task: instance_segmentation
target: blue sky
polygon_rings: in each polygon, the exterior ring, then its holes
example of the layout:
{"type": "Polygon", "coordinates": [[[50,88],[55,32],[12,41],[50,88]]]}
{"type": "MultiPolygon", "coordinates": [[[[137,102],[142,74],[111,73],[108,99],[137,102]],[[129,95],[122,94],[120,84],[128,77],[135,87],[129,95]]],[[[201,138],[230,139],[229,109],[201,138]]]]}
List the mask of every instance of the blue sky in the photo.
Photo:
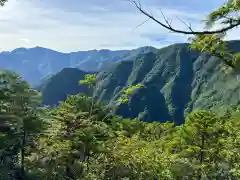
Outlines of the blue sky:
{"type": "MultiPolygon", "coordinates": [[[[149,21],[142,26],[136,29],[135,28],[147,18],[139,13],[133,5],[126,0],[9,0],[5,7],[0,8],[0,51],[7,50],[11,50],[18,47],[28,47],[41,46],[64,52],[94,49],[130,49],[142,46],[149,46],[162,47],[177,42],[182,42],[186,41],[187,37],[182,35],[171,33],[153,22],[149,21]]],[[[160,19],[162,19],[160,10],[171,20],[173,25],[180,28],[187,28],[175,17],[177,17],[187,22],[191,22],[192,26],[197,29],[202,27],[201,21],[206,15],[225,1],[223,0],[141,0],[141,2],[147,10],[160,19]]],[[[240,33],[235,30],[229,34],[228,39],[240,39],[240,33]]]]}

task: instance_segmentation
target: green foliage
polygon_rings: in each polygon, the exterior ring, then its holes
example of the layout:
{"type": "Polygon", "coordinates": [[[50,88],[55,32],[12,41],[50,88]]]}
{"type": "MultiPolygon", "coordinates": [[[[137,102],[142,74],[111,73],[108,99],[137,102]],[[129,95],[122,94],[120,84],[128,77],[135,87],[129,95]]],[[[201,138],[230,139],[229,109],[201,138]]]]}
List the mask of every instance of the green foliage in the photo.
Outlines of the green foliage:
{"type": "Polygon", "coordinates": [[[124,103],[128,103],[129,99],[133,94],[134,92],[141,88],[144,88],[144,84],[139,84],[131,86],[124,90],[122,95],[121,96],[119,100],[120,100],[120,102],[124,103]]]}
{"type": "Polygon", "coordinates": [[[184,158],[188,158],[192,160],[192,165],[191,169],[187,172],[190,173],[192,177],[199,178],[197,177],[206,178],[216,178],[222,162],[224,163],[223,157],[221,155],[221,150],[223,150],[224,144],[222,144],[224,141],[224,134],[225,132],[223,126],[222,128],[221,120],[217,118],[217,116],[212,113],[208,111],[197,111],[189,114],[187,118],[186,125],[180,128],[177,133],[179,138],[179,142],[178,147],[179,151],[178,153],[180,157],[184,158]]]}
{"type": "MultiPolygon", "coordinates": [[[[89,88],[85,85],[78,85],[79,79],[84,79],[86,73],[74,68],[67,68],[51,78],[49,82],[47,82],[42,90],[43,104],[50,105],[55,105],[64,100],[70,95],[81,93],[88,95],[94,94],[94,99],[105,103],[107,107],[112,109],[112,113],[127,118],[134,118],[138,117],[142,120],[149,122],[154,121],[166,122],[167,121],[173,121],[178,125],[183,124],[187,113],[197,108],[212,109],[216,109],[221,106],[238,105],[240,101],[239,96],[239,74],[235,73],[225,73],[222,68],[223,64],[221,60],[209,54],[200,53],[189,49],[189,44],[175,44],[150,53],[138,55],[137,57],[133,56],[131,60],[118,62],[98,74],[96,86],[89,88]],[[124,91],[130,87],[138,84],[144,84],[145,87],[135,91],[129,96],[124,95],[124,91]],[[122,94],[123,96],[122,100],[127,103],[123,103],[119,100],[122,94]],[[161,113],[157,113],[160,109],[161,113]]],[[[213,37],[209,35],[209,41],[198,41],[203,43],[208,43],[216,48],[230,47],[233,52],[239,49],[239,41],[222,42],[220,45],[216,45],[213,37]],[[211,37],[215,43],[210,43],[211,37]]],[[[232,60],[232,56],[230,52],[228,60],[232,60]]],[[[236,54],[234,58],[237,60],[239,55],[236,54]]],[[[209,49],[205,47],[205,52],[209,49]]],[[[224,56],[228,56],[225,51],[224,56]]]]}
{"type": "Polygon", "coordinates": [[[231,52],[227,46],[227,44],[225,41],[221,40],[225,37],[226,33],[224,33],[220,34],[202,35],[198,35],[193,38],[191,38],[191,42],[192,41],[190,46],[192,49],[211,54],[219,58],[224,61],[224,63],[225,67],[231,70],[238,70],[239,66],[239,57],[238,53],[231,52]]]}
{"type": "Polygon", "coordinates": [[[208,15],[207,25],[211,26],[213,25],[220,20],[223,25],[229,24],[231,23],[235,23],[239,20],[239,16],[238,18],[237,13],[234,17],[232,13],[237,12],[240,10],[240,5],[239,7],[240,1],[238,0],[229,0],[221,6],[216,10],[212,12],[208,15]]]}
{"type": "Polygon", "coordinates": [[[213,34],[211,35],[199,35],[193,38],[192,37],[192,41],[191,48],[194,49],[201,50],[199,51],[204,52],[215,53],[213,52],[218,51],[220,56],[223,57],[226,50],[226,42],[225,42],[221,40],[224,36],[224,34],[213,34]]]}
{"type": "Polygon", "coordinates": [[[95,74],[88,74],[84,76],[84,79],[79,81],[79,84],[84,85],[86,85],[90,87],[94,87],[96,85],[96,81],[97,75],[95,74]]]}
{"type": "MultiPolygon", "coordinates": [[[[185,123],[180,126],[176,126],[170,122],[163,123],[157,122],[144,122],[138,119],[125,119],[114,115],[100,103],[89,97],[78,94],[70,96],[54,108],[40,107],[38,101],[38,93],[34,91],[16,74],[5,71],[0,73],[0,93],[0,118],[1,122],[0,131],[0,179],[7,179],[11,176],[26,179],[33,179],[46,180],[53,179],[90,180],[94,179],[98,180],[113,179],[146,180],[159,179],[169,180],[182,179],[190,180],[221,179],[240,179],[240,153],[239,114],[237,106],[233,110],[223,106],[221,116],[209,110],[196,110],[188,114],[185,123]]],[[[146,87],[142,84],[138,84],[123,91],[128,95],[132,95],[137,89],[146,87]]]]}
{"type": "MultiPolygon", "coordinates": [[[[191,47],[194,49],[199,50],[202,52],[208,52],[222,59],[226,65],[230,68],[234,70],[239,70],[239,65],[240,67],[239,61],[235,58],[239,56],[234,52],[230,51],[226,44],[223,40],[226,35],[231,28],[230,28],[220,33],[206,34],[202,33],[197,35],[192,39],[191,44],[192,42],[191,47]]],[[[221,6],[216,10],[210,13],[207,18],[206,23],[206,28],[209,29],[215,26],[215,25],[219,25],[224,28],[227,27],[235,27],[239,26],[240,19],[239,18],[238,12],[240,11],[240,5],[239,7],[240,1],[238,0],[229,0],[221,6]]]]}
{"type": "MultiPolygon", "coordinates": [[[[157,122],[144,122],[137,119],[126,119],[112,115],[112,112],[94,99],[80,94],[70,96],[56,107],[50,108],[40,107],[38,93],[29,87],[17,74],[3,70],[0,75],[0,179],[32,179],[47,180],[51,179],[74,180],[108,180],[112,179],[145,180],[159,179],[164,180],[176,180],[181,179],[190,180],[229,179],[234,180],[240,178],[240,133],[239,110],[237,106],[233,111],[225,106],[219,105],[222,112],[217,114],[209,110],[194,110],[187,115],[185,123],[179,126],[170,122],[163,123],[157,122]]],[[[173,117],[177,117],[182,115],[187,104],[189,108],[202,102],[201,97],[211,97],[211,103],[219,102],[214,95],[215,91],[205,91],[206,85],[204,79],[209,76],[206,72],[199,76],[202,80],[196,89],[190,94],[194,102],[189,102],[190,92],[186,92],[187,95],[182,94],[183,89],[192,86],[192,80],[183,65],[181,59],[181,51],[177,46],[178,51],[174,50],[176,54],[166,53],[164,58],[175,57],[176,61],[167,62],[168,69],[160,63],[160,68],[156,72],[144,73],[139,79],[136,72],[131,76],[131,82],[120,97],[120,103],[135,103],[131,100],[137,94],[138,90],[143,88],[145,96],[140,97],[140,102],[150,103],[155,102],[152,98],[164,99],[156,88],[158,87],[172,105],[173,117]],[[175,64],[181,68],[175,72],[175,77],[170,77],[168,71],[175,64]],[[153,86],[149,82],[161,82],[161,85],[153,86]],[[180,83],[182,80],[187,81],[184,86],[180,83]],[[169,80],[166,87],[163,81],[169,80]],[[157,78],[164,76],[164,80],[157,78]],[[198,96],[199,91],[204,92],[198,96]],[[172,92],[167,91],[172,87],[172,92]]],[[[239,62],[239,54],[233,54],[227,50],[226,44],[222,40],[224,35],[214,34],[212,35],[200,35],[194,38],[191,47],[214,55],[224,59],[225,63],[235,67],[239,62]]],[[[229,20],[228,15],[239,11],[240,5],[240,0],[231,0],[209,15],[208,26],[212,25],[223,18],[222,24],[235,23],[240,19],[233,19],[229,20]]],[[[96,75],[87,75],[79,83],[93,88],[96,84],[96,75]]],[[[125,82],[118,82],[114,84],[121,87],[116,93],[121,93],[125,82]]],[[[230,81],[229,89],[235,91],[238,86],[230,81]]],[[[148,109],[144,107],[143,117],[148,109]]],[[[193,70],[192,64],[186,64],[193,70]]],[[[154,64],[156,57],[152,57],[154,64]]],[[[213,75],[212,81],[216,80],[213,75]]],[[[187,54],[186,48],[183,52],[187,54]]],[[[110,77],[116,80],[115,76],[110,77]]],[[[210,67],[215,67],[215,63],[210,67]]],[[[196,70],[198,65],[196,61],[196,70]]]]}
{"type": "MultiPolygon", "coordinates": [[[[175,44],[158,50],[154,53],[143,54],[132,59],[132,61],[121,61],[99,73],[98,86],[94,94],[97,99],[107,102],[109,107],[113,107],[114,113],[122,116],[126,118],[133,118],[138,117],[145,121],[161,121],[159,122],[174,121],[178,125],[184,123],[185,115],[193,110],[197,108],[210,109],[214,109],[222,105],[227,106],[228,104],[239,105],[239,91],[238,74],[224,73],[222,69],[222,63],[219,58],[210,55],[197,52],[189,49],[189,44],[175,44]],[[134,86],[138,84],[144,84],[144,88],[134,90],[134,86]],[[128,96],[124,91],[130,87],[131,90],[128,96]]],[[[238,49],[239,45],[239,41],[231,41],[227,43],[224,42],[218,46],[224,48],[225,44],[233,49],[238,49]]],[[[202,40],[202,43],[210,43],[208,39],[208,42],[202,40]]],[[[215,39],[209,35],[209,39],[215,39]]],[[[216,47],[212,42],[212,46],[216,47]]]]}
{"type": "Polygon", "coordinates": [[[8,175],[9,176],[16,176],[12,173],[17,172],[21,178],[25,178],[26,172],[27,172],[25,155],[30,151],[31,147],[44,127],[44,123],[42,118],[40,117],[39,100],[39,94],[35,91],[31,89],[27,83],[20,78],[17,74],[7,71],[0,71],[1,88],[0,92],[1,96],[0,103],[1,109],[0,113],[1,125],[1,151],[0,155],[1,159],[6,159],[1,161],[1,164],[8,175]]]}

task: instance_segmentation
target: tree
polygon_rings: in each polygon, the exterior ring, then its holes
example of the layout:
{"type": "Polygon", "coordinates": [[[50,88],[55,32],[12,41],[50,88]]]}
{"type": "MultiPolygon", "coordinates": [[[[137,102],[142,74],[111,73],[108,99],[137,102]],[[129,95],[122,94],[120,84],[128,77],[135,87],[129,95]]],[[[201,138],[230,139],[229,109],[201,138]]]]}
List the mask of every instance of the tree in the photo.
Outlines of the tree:
{"type": "Polygon", "coordinates": [[[31,145],[37,134],[40,133],[43,126],[41,118],[39,117],[38,110],[39,105],[38,102],[38,93],[30,88],[28,84],[24,81],[16,74],[9,71],[0,71],[0,78],[2,83],[1,92],[0,90],[1,98],[0,103],[1,109],[0,115],[4,129],[2,129],[3,136],[4,138],[2,144],[3,145],[2,150],[1,157],[7,157],[6,152],[8,152],[10,158],[12,158],[13,165],[20,165],[19,173],[20,179],[25,179],[25,156],[27,152],[27,148],[31,145]],[[20,154],[20,161],[18,161],[18,157],[20,154]]]}
{"type": "Polygon", "coordinates": [[[239,53],[231,52],[227,47],[223,40],[229,30],[236,28],[240,26],[240,17],[238,13],[240,10],[240,0],[229,0],[218,8],[218,9],[210,13],[207,17],[205,24],[205,30],[199,31],[194,31],[191,25],[187,25],[187,23],[183,22],[189,29],[188,31],[178,29],[173,27],[168,19],[163,15],[165,22],[163,22],[154,17],[152,14],[143,9],[141,3],[134,0],[131,0],[138,10],[143,14],[161,26],[173,32],[178,33],[189,35],[195,35],[195,38],[190,38],[192,42],[192,48],[198,50],[202,52],[207,52],[222,59],[226,65],[232,68],[239,67],[240,62],[240,57],[239,53]],[[216,25],[220,25],[220,28],[212,28],[216,25]]]}
{"type": "Polygon", "coordinates": [[[53,109],[49,118],[51,121],[51,125],[43,137],[41,137],[39,144],[39,152],[38,159],[37,157],[35,167],[39,167],[40,171],[36,172],[41,174],[40,176],[47,176],[49,179],[54,177],[58,179],[83,179],[89,172],[89,166],[91,157],[96,156],[102,152],[103,148],[103,143],[111,137],[111,130],[105,122],[102,122],[102,118],[106,116],[101,109],[97,109],[95,104],[90,118],[89,106],[90,108],[91,106],[92,99],[88,97],[80,95],[76,95],[72,96],[69,96],[67,100],[61,103],[57,108],[53,109]],[[46,172],[44,175],[39,172],[46,172]]]}
{"type": "Polygon", "coordinates": [[[129,99],[133,93],[137,91],[137,90],[145,87],[144,84],[138,84],[131,86],[127,88],[124,90],[123,91],[123,92],[119,99],[120,103],[128,103],[129,101],[129,99]]]}
{"type": "Polygon", "coordinates": [[[239,0],[229,0],[221,6],[216,10],[209,14],[206,21],[206,27],[208,30],[198,31],[194,31],[191,26],[188,26],[189,30],[189,31],[180,30],[172,27],[171,23],[165,18],[165,23],[157,19],[152,15],[143,9],[141,3],[134,0],[132,1],[138,10],[149,18],[151,19],[163,27],[169,30],[174,32],[179,33],[190,35],[198,35],[217,34],[227,32],[227,31],[239,26],[240,22],[239,15],[233,15],[230,13],[237,12],[240,10],[239,6],[240,2],[239,0]],[[219,21],[220,20],[223,27],[220,28],[215,30],[209,30],[209,28],[219,21]]]}
{"type": "Polygon", "coordinates": [[[232,179],[234,179],[234,178],[231,177],[236,177],[235,179],[239,179],[240,177],[240,165],[239,167],[240,161],[240,139],[239,126],[240,124],[239,119],[240,115],[238,110],[238,112],[231,112],[227,111],[224,116],[225,122],[224,127],[226,131],[226,134],[223,142],[225,146],[222,149],[222,154],[225,158],[227,162],[228,172],[227,172],[232,179]]]}
{"type": "Polygon", "coordinates": [[[199,110],[189,114],[187,117],[186,124],[179,127],[174,136],[169,142],[168,147],[170,147],[171,152],[175,155],[175,159],[171,170],[174,174],[178,174],[178,177],[184,178],[196,179],[200,180],[203,179],[226,179],[230,173],[229,164],[225,153],[229,153],[229,149],[226,146],[226,142],[229,137],[225,128],[225,122],[226,118],[219,118],[213,113],[209,111],[203,110],[199,110]]]}
{"type": "MultiPolygon", "coordinates": [[[[88,74],[83,77],[85,78],[79,81],[79,85],[84,85],[88,86],[88,87],[92,92],[92,96],[94,95],[93,94],[97,84],[97,75],[95,74],[88,74]]],[[[89,110],[90,114],[89,112],[89,117],[91,116],[93,109],[93,108],[95,101],[93,97],[92,97],[92,100],[91,106],[89,110]]]]}
{"type": "Polygon", "coordinates": [[[133,180],[137,179],[141,180],[146,179],[160,179],[171,180],[175,179],[173,174],[170,171],[171,163],[171,156],[170,151],[166,151],[164,148],[166,141],[165,141],[167,137],[173,129],[173,123],[147,123],[135,120],[132,123],[131,120],[122,120],[122,130],[119,130],[118,136],[108,143],[109,150],[105,157],[110,165],[106,166],[105,179],[128,179],[133,180]]]}
{"type": "Polygon", "coordinates": [[[84,79],[79,81],[79,84],[82,85],[86,85],[91,88],[94,88],[96,85],[97,75],[95,74],[88,74],[84,76],[84,79]]]}

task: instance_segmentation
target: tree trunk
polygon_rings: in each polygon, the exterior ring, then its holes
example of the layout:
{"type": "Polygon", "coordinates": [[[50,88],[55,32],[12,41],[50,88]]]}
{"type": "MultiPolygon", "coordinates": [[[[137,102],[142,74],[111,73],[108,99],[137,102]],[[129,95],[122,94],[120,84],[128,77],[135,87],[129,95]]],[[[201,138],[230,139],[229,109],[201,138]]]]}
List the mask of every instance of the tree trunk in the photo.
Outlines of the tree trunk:
{"type": "Polygon", "coordinates": [[[66,175],[69,179],[74,180],[76,179],[75,175],[72,171],[72,169],[71,165],[73,165],[73,161],[70,161],[72,162],[68,162],[70,163],[66,165],[66,175]]]}
{"type": "Polygon", "coordinates": [[[25,152],[26,138],[26,132],[27,131],[23,130],[23,136],[22,140],[21,153],[20,151],[21,155],[21,169],[20,170],[22,178],[24,179],[25,173],[25,152]]]}
{"type": "MultiPolygon", "coordinates": [[[[205,134],[203,133],[201,137],[201,144],[200,148],[201,146],[200,155],[200,163],[202,166],[204,159],[204,153],[203,149],[204,149],[205,138],[205,134]]],[[[201,180],[202,176],[202,169],[200,169],[198,177],[199,180],[201,180]]]]}

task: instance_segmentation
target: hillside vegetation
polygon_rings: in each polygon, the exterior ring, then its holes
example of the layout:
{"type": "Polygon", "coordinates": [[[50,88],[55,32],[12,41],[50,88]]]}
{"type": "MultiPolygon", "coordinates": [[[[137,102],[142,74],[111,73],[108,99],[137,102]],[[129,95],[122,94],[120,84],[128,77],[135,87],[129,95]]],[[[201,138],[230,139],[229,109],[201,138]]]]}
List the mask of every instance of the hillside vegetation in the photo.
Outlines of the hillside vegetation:
{"type": "MultiPolygon", "coordinates": [[[[161,49],[155,52],[146,53],[133,57],[132,59],[120,61],[106,68],[98,74],[96,90],[95,89],[94,97],[112,107],[114,113],[127,118],[133,118],[138,117],[143,120],[148,122],[157,121],[163,122],[170,121],[175,121],[176,124],[182,124],[185,118],[185,114],[189,113],[194,109],[212,109],[216,110],[223,106],[238,106],[240,99],[240,85],[237,73],[226,73],[223,68],[223,64],[220,59],[209,55],[190,50],[188,44],[175,44],[161,49]],[[118,105],[119,98],[124,90],[131,86],[141,83],[146,86],[134,92],[127,103],[118,105]]],[[[48,90],[43,92],[43,97],[51,100],[51,96],[48,96],[48,92],[55,93],[58,98],[52,101],[54,103],[66,99],[57,94],[61,93],[66,94],[71,93],[71,91],[66,92],[64,88],[56,88],[59,90],[55,92],[55,88],[48,88],[57,84],[61,84],[61,78],[55,78],[55,80],[49,83],[51,86],[44,88],[48,90]]],[[[73,78],[68,78],[67,81],[74,84],[73,86],[70,85],[66,88],[74,90],[78,82],[84,76],[76,74],[78,77],[73,78]]],[[[240,49],[240,41],[229,41],[229,47],[234,50],[240,49]]],[[[63,71],[55,76],[68,77],[68,74],[63,71]]],[[[69,74],[71,71],[73,77],[76,69],[69,69],[69,74]]],[[[85,92],[77,88],[77,93],[85,92]]]]}
{"type": "MultiPolygon", "coordinates": [[[[116,180],[120,179],[139,180],[169,180],[184,179],[188,180],[229,179],[236,180],[240,178],[239,173],[240,153],[239,138],[239,113],[225,108],[222,115],[217,115],[209,110],[200,110],[191,112],[188,116],[184,125],[178,126],[169,122],[164,123],[156,122],[152,123],[140,121],[138,118],[126,119],[111,114],[111,110],[103,107],[101,103],[96,101],[92,98],[78,94],[70,96],[56,107],[45,107],[39,106],[39,94],[16,74],[4,70],[0,75],[1,82],[0,95],[1,99],[0,104],[1,109],[0,114],[0,151],[0,179],[27,180],[48,180],[52,179],[61,180],[116,180]]],[[[86,75],[80,83],[91,87],[95,86],[96,75],[86,75]]],[[[125,91],[129,96],[134,90],[144,88],[141,84],[125,91]]]]}
{"type": "Polygon", "coordinates": [[[53,76],[48,79],[42,84],[36,88],[37,90],[41,91],[42,95],[42,103],[45,105],[50,105],[50,106],[59,104],[60,101],[67,99],[67,96],[77,94],[81,92],[87,95],[91,92],[91,90],[85,86],[81,86],[78,84],[79,80],[79,79],[83,79],[86,74],[89,74],[78,69],[72,68],[65,68],[57,74],[53,76]]]}
{"type": "MultiPolygon", "coordinates": [[[[47,67],[37,71],[39,62],[31,66],[33,61],[25,59],[27,49],[21,48],[16,50],[18,55],[23,55],[24,59],[13,58],[15,64],[12,68],[30,67],[23,78],[15,72],[5,70],[0,72],[0,180],[236,180],[240,179],[240,120],[239,93],[240,41],[223,42],[229,30],[240,26],[240,0],[229,0],[207,16],[204,31],[194,31],[190,26],[187,31],[175,28],[165,17],[165,24],[155,18],[151,13],[147,13],[139,1],[131,1],[139,11],[162,27],[177,33],[193,35],[189,50],[189,44],[176,44],[158,50],[148,47],[136,50],[137,53],[110,66],[105,66],[104,70],[99,73],[87,73],[75,68],[66,67],[59,73],[52,75],[62,67],[61,63],[57,64],[53,72],[47,60],[47,67]],[[42,70],[46,70],[43,84],[34,89],[24,80],[30,74],[30,80],[37,80],[42,74],[42,70]],[[51,105],[45,107],[43,103],[51,105]]],[[[0,56],[0,67],[3,63],[9,67],[9,59],[1,59],[3,54],[8,56],[10,52],[3,52],[0,56]]],[[[34,54],[38,54],[37,58],[41,57],[43,48],[32,48],[34,54]]],[[[0,7],[9,1],[0,0],[0,7]]],[[[58,52],[52,52],[58,57],[58,52]]],[[[109,53],[107,49],[102,53],[109,53]]]]}

